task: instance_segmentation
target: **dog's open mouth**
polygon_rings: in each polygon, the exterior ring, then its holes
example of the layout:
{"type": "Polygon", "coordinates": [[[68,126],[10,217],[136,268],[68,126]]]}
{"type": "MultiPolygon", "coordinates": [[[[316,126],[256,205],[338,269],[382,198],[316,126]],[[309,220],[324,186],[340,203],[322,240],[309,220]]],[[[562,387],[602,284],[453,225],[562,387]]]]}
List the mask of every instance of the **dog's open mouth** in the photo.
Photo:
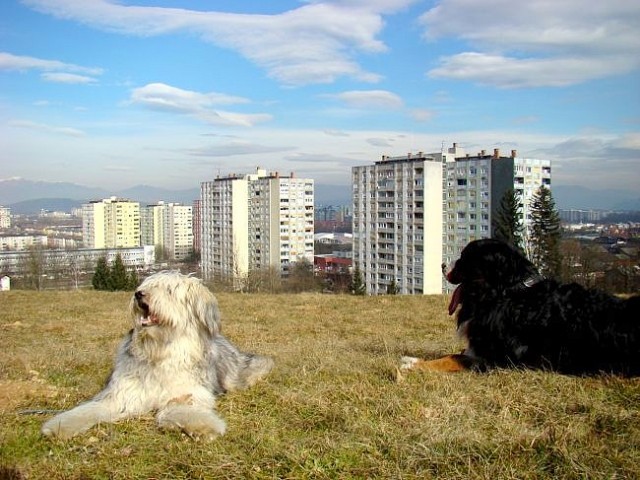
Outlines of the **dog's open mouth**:
{"type": "Polygon", "coordinates": [[[159,323],[158,317],[152,313],[147,303],[144,298],[144,296],[140,291],[135,293],[136,302],[137,306],[141,313],[139,320],[141,326],[146,327],[156,325],[159,323]]]}
{"type": "Polygon", "coordinates": [[[462,294],[462,284],[459,284],[453,293],[450,302],[448,309],[449,315],[453,315],[455,312],[457,308],[460,303],[462,294]]]}
{"type": "Polygon", "coordinates": [[[144,327],[148,327],[151,326],[156,325],[159,323],[158,318],[154,315],[147,315],[145,316],[141,316],[140,319],[140,325],[144,327]]]}

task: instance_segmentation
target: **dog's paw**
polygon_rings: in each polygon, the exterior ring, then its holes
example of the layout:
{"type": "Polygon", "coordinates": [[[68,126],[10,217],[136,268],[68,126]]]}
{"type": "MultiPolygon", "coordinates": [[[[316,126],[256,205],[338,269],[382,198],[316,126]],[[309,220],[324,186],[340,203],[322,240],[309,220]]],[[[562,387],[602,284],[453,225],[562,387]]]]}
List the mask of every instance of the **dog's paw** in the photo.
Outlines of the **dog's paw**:
{"type": "Polygon", "coordinates": [[[157,418],[158,426],[164,430],[177,430],[181,431],[190,437],[207,440],[212,440],[225,434],[226,428],[226,423],[212,409],[196,405],[174,403],[169,405],[158,413],[157,418]]]}
{"type": "Polygon", "coordinates": [[[400,360],[400,364],[399,369],[402,371],[410,370],[413,369],[420,359],[415,357],[403,356],[400,360]]]}
{"type": "Polygon", "coordinates": [[[59,417],[55,417],[47,422],[41,427],[41,434],[46,437],[59,439],[60,440],[68,440],[77,434],[86,431],[88,427],[63,421],[59,417]]]}

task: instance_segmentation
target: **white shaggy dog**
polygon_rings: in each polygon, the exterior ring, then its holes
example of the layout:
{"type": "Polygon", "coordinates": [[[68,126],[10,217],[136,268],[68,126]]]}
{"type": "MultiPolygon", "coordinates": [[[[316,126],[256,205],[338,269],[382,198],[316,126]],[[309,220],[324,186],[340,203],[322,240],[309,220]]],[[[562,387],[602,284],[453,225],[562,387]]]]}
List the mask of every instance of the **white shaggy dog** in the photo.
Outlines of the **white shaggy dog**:
{"type": "Polygon", "coordinates": [[[221,334],[219,310],[214,296],[199,279],[174,272],[161,272],[145,279],[132,297],[130,308],[135,326],[123,340],[118,350],[114,368],[104,389],[92,399],[47,421],[41,430],[44,435],[66,439],[83,432],[100,422],[112,422],[156,410],[158,424],[161,428],[182,430],[188,435],[210,439],[225,433],[225,423],[214,410],[215,397],[227,391],[249,387],[269,372],[273,366],[272,358],[241,352],[221,334]]]}

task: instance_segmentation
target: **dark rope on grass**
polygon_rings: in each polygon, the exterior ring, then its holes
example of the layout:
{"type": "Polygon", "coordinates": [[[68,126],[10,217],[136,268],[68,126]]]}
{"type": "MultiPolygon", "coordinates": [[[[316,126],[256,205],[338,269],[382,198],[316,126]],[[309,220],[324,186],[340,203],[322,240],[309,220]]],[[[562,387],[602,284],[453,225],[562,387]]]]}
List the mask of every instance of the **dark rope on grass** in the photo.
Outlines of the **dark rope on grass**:
{"type": "Polygon", "coordinates": [[[41,415],[46,414],[59,413],[63,412],[63,410],[43,409],[31,409],[27,410],[24,410],[16,412],[20,415],[41,415]]]}

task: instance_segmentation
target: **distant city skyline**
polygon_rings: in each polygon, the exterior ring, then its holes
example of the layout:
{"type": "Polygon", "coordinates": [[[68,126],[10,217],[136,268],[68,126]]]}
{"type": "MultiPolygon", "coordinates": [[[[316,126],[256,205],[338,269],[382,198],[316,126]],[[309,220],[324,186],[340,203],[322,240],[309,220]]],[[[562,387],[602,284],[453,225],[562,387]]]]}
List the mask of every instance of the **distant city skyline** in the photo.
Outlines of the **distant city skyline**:
{"type": "Polygon", "coordinates": [[[640,21],[640,2],[613,0],[586,8],[581,0],[510,2],[499,0],[306,0],[200,2],[195,0],[85,0],[4,0],[0,5],[0,179],[19,177],[34,181],[65,182],[116,191],[142,184],[176,190],[193,188],[220,175],[252,171],[257,167],[314,179],[318,185],[350,185],[352,167],[411,152],[435,152],[456,142],[473,155],[483,149],[517,150],[520,157],[551,159],[553,185],[574,185],[595,189],[637,189],[640,178],[640,21]]]}

